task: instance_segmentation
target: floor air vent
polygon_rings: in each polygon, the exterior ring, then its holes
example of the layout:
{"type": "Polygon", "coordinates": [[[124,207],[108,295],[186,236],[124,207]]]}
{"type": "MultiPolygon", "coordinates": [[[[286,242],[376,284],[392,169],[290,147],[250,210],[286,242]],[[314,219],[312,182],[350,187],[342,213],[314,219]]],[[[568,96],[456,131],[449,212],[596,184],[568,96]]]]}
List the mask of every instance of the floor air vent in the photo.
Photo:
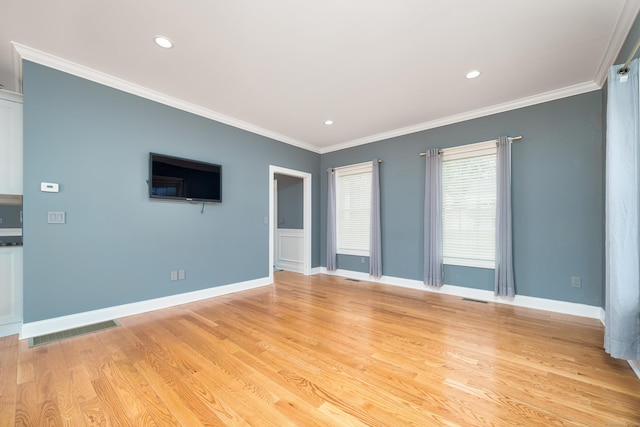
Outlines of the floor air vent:
{"type": "Polygon", "coordinates": [[[356,282],[360,282],[360,280],[356,279],[349,278],[345,278],[345,280],[350,281],[356,282]]]}
{"type": "Polygon", "coordinates": [[[119,324],[114,320],[107,321],[85,326],[58,332],[35,337],[29,338],[29,347],[34,347],[73,337],[87,334],[101,330],[119,326],[119,324]]]}
{"type": "Polygon", "coordinates": [[[462,298],[463,301],[468,301],[477,303],[486,304],[489,302],[485,301],[479,300],[468,298],[462,298]]]}

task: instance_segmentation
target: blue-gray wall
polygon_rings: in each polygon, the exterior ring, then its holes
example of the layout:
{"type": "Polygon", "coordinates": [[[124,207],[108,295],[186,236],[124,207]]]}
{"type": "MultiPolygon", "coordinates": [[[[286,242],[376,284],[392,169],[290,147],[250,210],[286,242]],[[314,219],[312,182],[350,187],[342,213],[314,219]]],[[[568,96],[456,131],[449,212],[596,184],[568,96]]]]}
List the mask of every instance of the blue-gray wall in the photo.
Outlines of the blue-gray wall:
{"type": "MultiPolygon", "coordinates": [[[[604,133],[606,90],[594,92],[348,149],[319,155],[140,98],[25,61],[24,65],[25,175],[25,237],[24,318],[27,322],[263,277],[268,274],[268,227],[262,219],[268,215],[268,164],[313,173],[313,195],[312,266],[325,265],[326,177],[320,170],[379,158],[384,160],[381,171],[383,246],[384,275],[422,280],[422,219],[424,164],[418,153],[432,147],[451,147],[495,138],[500,135],[524,135],[524,140],[513,145],[513,194],[515,271],[517,294],[602,306],[604,302],[604,133]],[[201,205],[153,201],[147,198],[147,152],[154,151],[223,164],[223,204],[206,206],[201,215],[201,205]],[[67,211],[66,225],[46,225],[46,212],[53,210],[67,211]],[[57,195],[39,192],[40,181],[60,182],[62,191],[57,195]],[[186,269],[187,281],[169,281],[170,270],[186,269]],[[582,276],[582,289],[571,288],[570,276],[582,276]]],[[[493,270],[446,266],[445,281],[450,284],[490,290],[493,285],[493,270]]],[[[339,268],[367,272],[369,260],[359,257],[339,256],[339,268]]],[[[616,62],[623,62],[640,33],[637,20],[616,62]]]]}
{"type": "Polygon", "coordinates": [[[303,229],[303,210],[304,198],[303,179],[291,176],[276,174],[275,178],[278,182],[278,195],[277,199],[278,211],[278,228],[287,229],[303,229]]]}
{"type": "MultiPolygon", "coordinates": [[[[386,276],[423,280],[423,242],[424,158],[418,154],[430,148],[445,148],[494,139],[502,135],[524,135],[523,141],[514,143],[512,149],[514,264],[517,294],[598,306],[602,305],[603,267],[603,151],[601,90],[581,95],[442,127],[321,155],[321,169],[362,162],[378,158],[384,160],[381,166],[382,234],[383,271],[386,276]],[[571,288],[571,276],[581,276],[582,288],[571,288]]],[[[446,266],[444,283],[474,288],[493,290],[493,270],[446,266]]],[[[360,257],[338,256],[338,268],[368,272],[368,261],[362,264],[360,257]]],[[[323,176],[321,194],[322,234],[326,229],[326,177],[323,176]]],[[[325,265],[325,244],[321,241],[322,264],[325,265]]]]}
{"type": "MultiPolygon", "coordinates": [[[[319,218],[319,155],[32,63],[24,62],[24,321],[29,322],[227,284],[267,277],[269,273],[268,252],[268,225],[263,223],[269,212],[269,164],[312,173],[314,218],[319,218]],[[149,200],[147,187],[148,157],[150,151],[222,164],[223,204],[206,205],[202,214],[202,204],[149,200]],[[47,211],[66,211],[67,224],[62,225],[47,224],[47,211]],[[44,193],[39,191],[41,181],[60,183],[60,194],[44,193]],[[170,270],[186,269],[186,281],[170,281],[170,270]]],[[[319,248],[313,247],[312,266],[320,266],[319,248]]],[[[319,242],[319,224],[316,220],[312,233],[313,242],[319,242]]]]}

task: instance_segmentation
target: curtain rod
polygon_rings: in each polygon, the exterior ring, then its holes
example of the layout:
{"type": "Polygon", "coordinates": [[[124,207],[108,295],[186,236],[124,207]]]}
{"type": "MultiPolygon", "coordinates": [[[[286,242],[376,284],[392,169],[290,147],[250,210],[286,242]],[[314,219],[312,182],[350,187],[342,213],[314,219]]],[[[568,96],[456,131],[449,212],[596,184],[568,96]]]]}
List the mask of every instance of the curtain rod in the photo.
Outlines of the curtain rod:
{"type": "MultiPolygon", "coordinates": [[[[365,162],[361,163],[352,165],[340,166],[342,167],[329,168],[326,170],[327,172],[342,168],[354,166],[363,165],[370,162],[365,162]]],[[[382,163],[384,161],[379,159],[377,161],[378,163],[382,163]]]]}
{"type": "MultiPolygon", "coordinates": [[[[523,136],[519,135],[521,136],[508,137],[508,138],[510,142],[519,141],[523,139],[523,136]]],[[[427,153],[426,152],[422,152],[421,154],[420,152],[420,156],[426,156],[427,153]]],[[[443,154],[443,150],[439,150],[439,154],[443,154]]],[[[492,140],[497,143],[498,141],[498,139],[492,140]]]]}
{"type": "Polygon", "coordinates": [[[633,58],[640,47],[640,38],[639,38],[623,66],[618,70],[617,74],[621,75],[625,75],[629,72],[629,68],[628,67],[633,58]]]}

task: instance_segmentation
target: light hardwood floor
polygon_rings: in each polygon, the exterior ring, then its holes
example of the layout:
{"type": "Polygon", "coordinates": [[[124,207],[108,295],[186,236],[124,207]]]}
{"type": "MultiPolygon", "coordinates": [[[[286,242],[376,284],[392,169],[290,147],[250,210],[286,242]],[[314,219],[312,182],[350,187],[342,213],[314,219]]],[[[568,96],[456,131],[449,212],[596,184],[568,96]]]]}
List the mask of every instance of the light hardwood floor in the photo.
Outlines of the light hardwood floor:
{"type": "Polygon", "coordinates": [[[306,277],[293,273],[279,272],[275,285],[145,314],[119,319],[120,327],[30,349],[27,342],[13,336],[0,339],[0,426],[90,425],[131,426],[159,425],[345,426],[455,426],[546,426],[567,425],[590,426],[640,426],[640,382],[626,362],[610,358],[602,349],[603,327],[595,320],[509,306],[465,301],[456,297],[325,276],[306,277]]]}

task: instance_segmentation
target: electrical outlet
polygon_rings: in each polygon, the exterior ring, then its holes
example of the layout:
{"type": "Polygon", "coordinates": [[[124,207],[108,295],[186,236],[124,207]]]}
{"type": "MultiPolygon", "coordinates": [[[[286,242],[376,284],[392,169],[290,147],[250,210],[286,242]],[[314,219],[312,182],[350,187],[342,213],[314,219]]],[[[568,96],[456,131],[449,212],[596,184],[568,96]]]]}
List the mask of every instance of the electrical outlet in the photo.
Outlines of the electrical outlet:
{"type": "Polygon", "coordinates": [[[171,271],[170,275],[171,281],[175,281],[178,280],[178,271],[171,271]]]}
{"type": "Polygon", "coordinates": [[[579,277],[574,276],[572,277],[571,278],[571,286],[574,288],[581,288],[581,278],[579,277]]]}
{"type": "Polygon", "coordinates": [[[65,224],[66,222],[66,212],[62,211],[48,211],[47,223],[52,224],[65,224]]]}
{"type": "Polygon", "coordinates": [[[365,257],[361,257],[361,264],[364,264],[365,262],[365,257]]]}
{"type": "Polygon", "coordinates": [[[184,280],[185,278],[185,270],[179,270],[178,273],[178,280],[184,280]]]}

